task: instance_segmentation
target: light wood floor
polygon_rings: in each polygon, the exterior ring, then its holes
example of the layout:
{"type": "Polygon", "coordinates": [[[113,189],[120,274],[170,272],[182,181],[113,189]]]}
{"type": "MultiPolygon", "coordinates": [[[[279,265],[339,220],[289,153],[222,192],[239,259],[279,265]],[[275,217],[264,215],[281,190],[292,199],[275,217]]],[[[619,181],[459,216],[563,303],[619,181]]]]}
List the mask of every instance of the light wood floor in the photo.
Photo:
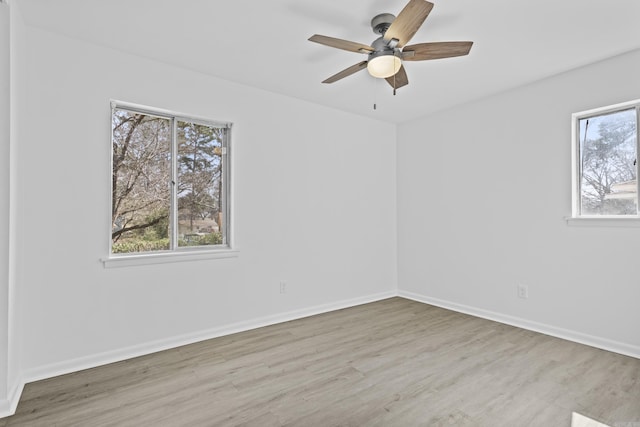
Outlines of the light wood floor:
{"type": "Polygon", "coordinates": [[[0,420],[0,426],[381,426],[561,427],[570,425],[572,410],[613,426],[640,427],[640,360],[399,298],[391,299],[219,338],[110,365],[28,384],[15,416],[0,420]]]}

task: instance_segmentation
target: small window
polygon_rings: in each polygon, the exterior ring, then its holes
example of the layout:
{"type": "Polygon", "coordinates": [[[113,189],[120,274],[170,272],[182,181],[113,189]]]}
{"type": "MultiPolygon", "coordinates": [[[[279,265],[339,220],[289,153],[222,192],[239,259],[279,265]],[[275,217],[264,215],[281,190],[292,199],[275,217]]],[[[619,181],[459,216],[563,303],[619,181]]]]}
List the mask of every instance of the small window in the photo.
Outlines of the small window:
{"type": "Polygon", "coordinates": [[[230,125],[176,115],[148,108],[140,108],[114,103],[112,109],[111,224],[110,255],[165,253],[229,247],[229,149],[230,125]]]}
{"type": "Polygon", "coordinates": [[[638,117],[640,106],[640,101],[573,114],[574,180],[574,196],[573,217],[583,217],[596,218],[601,217],[614,218],[618,217],[625,218],[638,217],[638,187],[637,183],[638,161],[638,117]]]}

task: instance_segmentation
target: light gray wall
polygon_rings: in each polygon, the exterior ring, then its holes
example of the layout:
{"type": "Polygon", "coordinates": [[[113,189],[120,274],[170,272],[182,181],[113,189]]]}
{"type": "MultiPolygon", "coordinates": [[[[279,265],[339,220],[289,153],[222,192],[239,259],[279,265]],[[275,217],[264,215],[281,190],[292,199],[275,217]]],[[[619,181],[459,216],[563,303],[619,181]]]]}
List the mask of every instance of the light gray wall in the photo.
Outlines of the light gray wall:
{"type": "Polygon", "coordinates": [[[15,409],[22,387],[20,368],[20,335],[18,289],[16,278],[17,272],[17,241],[16,237],[17,213],[17,167],[16,163],[19,115],[17,111],[20,103],[19,98],[24,88],[23,74],[27,71],[23,61],[24,37],[24,24],[16,3],[0,3],[0,192],[0,416],[10,413],[15,409]]]}
{"type": "Polygon", "coordinates": [[[21,116],[20,111],[25,109],[27,100],[26,95],[27,82],[25,77],[28,71],[26,60],[27,51],[26,40],[26,29],[18,2],[15,0],[10,3],[10,24],[11,28],[10,41],[10,63],[11,85],[10,108],[10,166],[9,170],[10,180],[10,197],[9,201],[10,211],[9,254],[9,273],[8,316],[9,320],[8,331],[9,350],[8,365],[8,387],[9,401],[14,409],[22,389],[21,361],[22,355],[21,305],[19,277],[18,250],[21,236],[17,233],[20,222],[20,216],[18,196],[20,192],[20,184],[18,180],[18,164],[21,126],[23,122],[29,125],[29,121],[21,122],[26,116],[21,116]]]}
{"type": "Polygon", "coordinates": [[[10,153],[10,12],[8,4],[0,3],[0,202],[0,346],[0,401],[7,398],[8,370],[8,355],[9,351],[8,338],[8,327],[9,321],[8,317],[9,279],[9,261],[10,203],[10,163],[9,159],[10,153]]]}
{"type": "Polygon", "coordinates": [[[22,116],[30,119],[23,125],[18,163],[20,183],[20,242],[23,336],[22,362],[27,380],[142,351],[219,330],[232,325],[252,326],[255,319],[276,319],[283,315],[320,307],[326,309],[395,293],[396,288],[395,127],[390,125],[232,83],[28,27],[28,94],[22,116]],[[232,138],[234,161],[235,225],[239,258],[123,268],[104,269],[99,259],[107,255],[110,224],[110,98],[234,123],[232,138]],[[287,294],[279,294],[279,281],[287,281],[287,294]]]}
{"type": "Polygon", "coordinates": [[[398,130],[398,280],[400,292],[415,298],[548,331],[640,355],[640,262],[640,228],[570,227],[563,218],[571,214],[571,113],[640,98],[640,55],[638,51],[573,71],[400,126],[398,130]],[[515,286],[519,283],[529,285],[529,299],[517,299],[515,286]]]}

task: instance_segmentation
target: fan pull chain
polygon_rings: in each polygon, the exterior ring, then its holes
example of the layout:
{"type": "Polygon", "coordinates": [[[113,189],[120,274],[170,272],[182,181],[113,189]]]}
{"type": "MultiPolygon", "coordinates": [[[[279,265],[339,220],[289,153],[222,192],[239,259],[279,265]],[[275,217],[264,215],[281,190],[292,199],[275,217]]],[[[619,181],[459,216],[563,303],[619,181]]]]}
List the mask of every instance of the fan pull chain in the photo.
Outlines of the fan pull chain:
{"type": "Polygon", "coordinates": [[[377,110],[377,90],[376,79],[372,79],[373,89],[372,91],[373,95],[373,110],[377,110]]]}
{"type": "Polygon", "coordinates": [[[395,74],[394,72],[393,79],[393,83],[394,81],[393,88],[393,96],[396,96],[396,77],[398,70],[395,70],[395,68],[394,68],[395,74]]]}

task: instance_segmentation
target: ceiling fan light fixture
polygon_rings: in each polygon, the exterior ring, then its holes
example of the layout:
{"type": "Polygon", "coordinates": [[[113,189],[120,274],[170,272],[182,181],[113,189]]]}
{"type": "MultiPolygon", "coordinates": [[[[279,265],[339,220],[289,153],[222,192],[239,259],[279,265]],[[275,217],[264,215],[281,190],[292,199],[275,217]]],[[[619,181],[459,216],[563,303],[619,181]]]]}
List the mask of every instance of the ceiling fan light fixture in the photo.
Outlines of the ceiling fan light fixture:
{"type": "Polygon", "coordinates": [[[402,63],[401,58],[392,52],[381,54],[371,54],[367,64],[367,69],[370,75],[377,78],[387,78],[393,76],[400,70],[402,63]]]}

